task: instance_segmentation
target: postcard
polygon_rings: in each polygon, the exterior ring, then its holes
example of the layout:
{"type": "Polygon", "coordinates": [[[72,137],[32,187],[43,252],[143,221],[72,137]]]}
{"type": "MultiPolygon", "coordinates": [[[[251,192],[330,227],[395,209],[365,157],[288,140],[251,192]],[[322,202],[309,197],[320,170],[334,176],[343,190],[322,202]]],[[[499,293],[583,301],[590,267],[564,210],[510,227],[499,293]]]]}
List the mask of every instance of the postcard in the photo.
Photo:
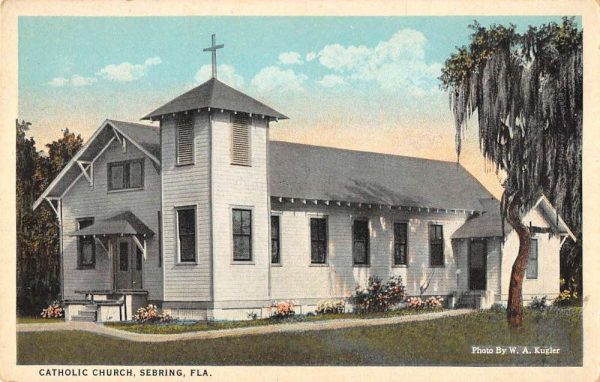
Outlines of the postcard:
{"type": "Polygon", "coordinates": [[[598,351],[595,221],[598,161],[596,150],[598,12],[594,2],[372,2],[131,2],[6,1],[2,4],[3,107],[4,237],[3,380],[274,380],[327,379],[454,380],[468,377],[501,381],[525,375],[534,380],[597,380],[598,351]]]}

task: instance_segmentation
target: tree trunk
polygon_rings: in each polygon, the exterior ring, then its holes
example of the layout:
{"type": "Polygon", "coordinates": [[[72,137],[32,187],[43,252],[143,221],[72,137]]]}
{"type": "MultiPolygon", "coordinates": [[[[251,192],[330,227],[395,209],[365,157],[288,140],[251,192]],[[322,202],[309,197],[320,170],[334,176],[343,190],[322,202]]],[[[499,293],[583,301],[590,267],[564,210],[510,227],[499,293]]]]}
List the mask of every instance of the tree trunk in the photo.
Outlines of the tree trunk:
{"type": "Polygon", "coordinates": [[[518,203],[512,199],[508,204],[506,218],[509,224],[513,227],[517,234],[519,239],[519,247],[518,254],[512,267],[507,308],[507,319],[511,327],[515,328],[521,326],[523,321],[522,312],[522,288],[525,271],[529,255],[530,241],[530,230],[523,223],[520,216],[518,203]]]}

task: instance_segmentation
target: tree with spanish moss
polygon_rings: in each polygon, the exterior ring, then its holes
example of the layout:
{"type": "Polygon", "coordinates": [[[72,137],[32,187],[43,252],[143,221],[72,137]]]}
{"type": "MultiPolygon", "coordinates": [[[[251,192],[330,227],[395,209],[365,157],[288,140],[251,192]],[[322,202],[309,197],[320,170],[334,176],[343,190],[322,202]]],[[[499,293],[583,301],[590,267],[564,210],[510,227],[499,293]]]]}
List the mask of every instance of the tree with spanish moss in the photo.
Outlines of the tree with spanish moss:
{"type": "Polygon", "coordinates": [[[582,52],[582,33],[572,18],[563,18],[562,23],[550,23],[537,27],[530,26],[525,33],[517,33],[515,25],[493,25],[486,28],[476,22],[469,26],[473,31],[469,45],[458,49],[446,61],[440,78],[443,89],[449,92],[450,106],[454,116],[456,133],[456,152],[460,159],[461,146],[468,120],[476,114],[480,149],[486,160],[493,163],[497,171],[506,175],[501,203],[502,216],[515,230],[519,238],[519,250],[512,268],[509,290],[507,318],[512,328],[522,325],[522,284],[528,257],[531,234],[530,229],[522,220],[523,214],[530,209],[542,194],[548,197],[580,239],[581,233],[582,105],[583,63],[582,52]]]}

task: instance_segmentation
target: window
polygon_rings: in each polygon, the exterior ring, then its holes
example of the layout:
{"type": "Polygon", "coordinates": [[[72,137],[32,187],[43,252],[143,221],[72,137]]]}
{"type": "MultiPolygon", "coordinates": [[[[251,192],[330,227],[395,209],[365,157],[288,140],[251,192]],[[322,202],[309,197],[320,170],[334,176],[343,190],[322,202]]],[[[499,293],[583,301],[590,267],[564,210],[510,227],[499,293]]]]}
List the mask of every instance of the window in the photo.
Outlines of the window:
{"type": "Polygon", "coordinates": [[[179,114],[176,119],[176,165],[184,165],[193,164],[194,160],[194,137],[193,120],[192,115],[187,115],[179,114]]]}
{"type": "Polygon", "coordinates": [[[529,254],[526,267],[526,279],[538,279],[538,239],[530,239],[530,247],[529,254]]]}
{"type": "Polygon", "coordinates": [[[143,188],[143,175],[144,177],[143,169],[144,159],[140,159],[131,161],[108,163],[108,190],[138,189],[143,188]]]}
{"type": "Polygon", "coordinates": [[[250,146],[249,123],[249,119],[247,116],[240,114],[235,114],[232,119],[232,164],[250,166],[250,146]]]}
{"type": "Polygon", "coordinates": [[[354,220],[353,225],[353,263],[356,265],[369,265],[369,229],[367,220],[354,220]]]}
{"type": "Polygon", "coordinates": [[[325,264],[327,260],[327,218],[310,218],[311,242],[311,264],[325,264]]]}
{"type": "Polygon", "coordinates": [[[252,232],[252,210],[237,209],[233,209],[232,212],[233,238],[233,257],[234,261],[252,261],[252,242],[251,238],[252,232]]]}
{"type": "MultiPolygon", "coordinates": [[[[95,266],[95,254],[96,250],[95,245],[95,239],[91,236],[78,236],[78,267],[81,269],[93,269],[95,266]]],[[[78,229],[82,229],[92,225],[94,222],[94,218],[86,218],[84,219],[80,219],[77,221],[78,225],[78,229]]]]}
{"type": "Polygon", "coordinates": [[[443,225],[437,225],[433,224],[429,226],[430,255],[430,265],[433,267],[444,267],[444,250],[443,229],[443,225]]]}
{"type": "Polygon", "coordinates": [[[180,262],[195,262],[196,258],[196,219],[195,208],[182,208],[177,210],[178,238],[179,256],[180,262]]]}
{"type": "Polygon", "coordinates": [[[276,216],[271,216],[271,264],[280,264],[280,217],[275,215],[276,216]]]}
{"type": "Polygon", "coordinates": [[[407,265],[407,237],[408,227],[407,223],[394,223],[394,246],[393,265],[407,265]]]}

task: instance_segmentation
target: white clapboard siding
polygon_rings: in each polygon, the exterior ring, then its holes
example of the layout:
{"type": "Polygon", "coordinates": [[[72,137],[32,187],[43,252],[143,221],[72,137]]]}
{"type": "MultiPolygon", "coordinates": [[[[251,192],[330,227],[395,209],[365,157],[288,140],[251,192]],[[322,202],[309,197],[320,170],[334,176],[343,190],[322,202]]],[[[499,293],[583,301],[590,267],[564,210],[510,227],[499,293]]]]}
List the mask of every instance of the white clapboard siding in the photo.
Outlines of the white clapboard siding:
{"type": "Polygon", "coordinates": [[[97,221],[109,218],[124,211],[131,211],[156,234],[147,240],[147,256],[143,263],[143,288],[149,292],[148,300],[162,300],[162,269],[159,265],[159,231],[157,213],[160,209],[161,201],[161,194],[160,176],[150,159],[133,145],[128,144],[124,153],[122,144],[115,140],[111,145],[94,164],[94,187],[91,188],[86,178],[82,176],[63,198],[63,235],[64,281],[65,299],[83,298],[83,295],[75,294],[75,290],[104,290],[113,288],[112,259],[98,244],[96,248],[96,265],[94,269],[77,269],[77,238],[71,235],[77,230],[77,218],[92,217],[97,221]],[[108,192],[107,175],[107,163],[124,161],[134,159],[144,159],[144,182],[143,189],[112,192],[108,192]]]}
{"type": "Polygon", "coordinates": [[[194,128],[193,123],[191,118],[177,122],[176,131],[177,129],[177,164],[189,164],[194,162],[194,128]]]}
{"type": "Polygon", "coordinates": [[[250,165],[250,137],[248,117],[240,114],[232,116],[232,156],[231,163],[239,165],[250,165]]]}

